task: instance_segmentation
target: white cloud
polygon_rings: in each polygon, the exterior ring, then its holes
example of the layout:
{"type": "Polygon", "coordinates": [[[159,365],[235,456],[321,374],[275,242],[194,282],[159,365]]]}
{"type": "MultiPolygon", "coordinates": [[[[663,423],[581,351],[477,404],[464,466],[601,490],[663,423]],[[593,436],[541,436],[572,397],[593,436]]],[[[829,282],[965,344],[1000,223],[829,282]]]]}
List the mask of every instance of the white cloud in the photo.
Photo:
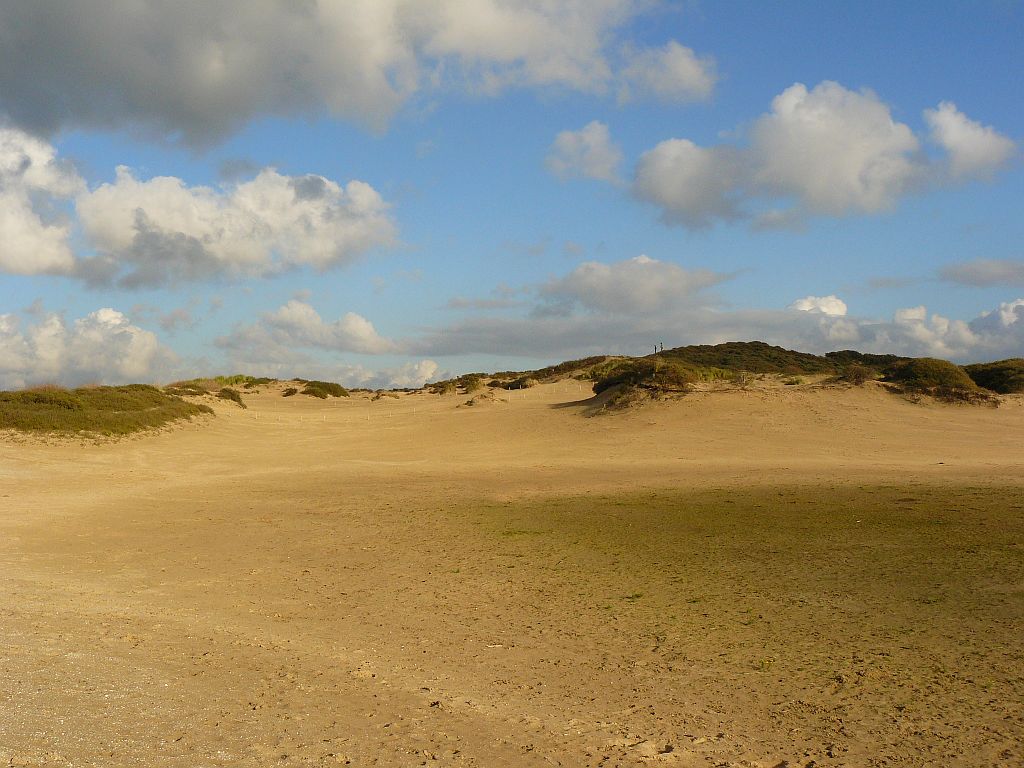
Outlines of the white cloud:
{"type": "Polygon", "coordinates": [[[1014,143],[992,130],[966,118],[949,102],[925,113],[933,139],[946,150],[946,157],[931,161],[922,150],[920,139],[909,126],[894,119],[889,106],[868,90],[852,91],[835,82],[825,81],[810,90],[798,82],[772,99],[771,111],[754,120],[747,132],[748,143],[702,147],[683,137],[663,141],[641,156],[636,166],[632,194],[659,207],[664,221],[696,229],[709,227],[718,221],[749,219],[756,228],[798,227],[807,216],[837,216],[891,211],[905,195],[971,176],[989,176],[1015,154],[1014,143]]]}
{"type": "Polygon", "coordinates": [[[374,380],[378,382],[385,380],[386,384],[377,384],[378,387],[399,388],[419,388],[436,376],[439,370],[439,365],[434,361],[429,359],[405,364],[397,368],[384,370],[375,374],[374,380]]]}
{"type": "Polygon", "coordinates": [[[981,341],[971,330],[968,324],[962,320],[952,320],[937,314],[929,315],[924,306],[896,310],[891,324],[881,324],[870,327],[872,335],[867,351],[894,351],[898,354],[910,356],[928,356],[949,359],[959,359],[968,356],[975,350],[982,346],[981,341]]]}
{"type": "Polygon", "coordinates": [[[325,322],[312,306],[299,300],[292,299],[278,309],[263,316],[262,326],[270,333],[275,342],[291,347],[303,347],[369,354],[378,354],[397,351],[397,345],[392,341],[379,336],[370,320],[350,311],[334,322],[325,322]]]}
{"type": "Polygon", "coordinates": [[[595,262],[584,262],[567,275],[550,280],[540,287],[539,294],[544,303],[540,305],[542,313],[551,314],[552,308],[563,313],[572,309],[576,305],[593,312],[637,314],[651,314],[670,310],[680,302],[691,300],[695,294],[724,280],[725,276],[705,270],[688,271],[674,264],[653,259],[643,255],[610,264],[595,262]]]}
{"type": "Polygon", "coordinates": [[[848,307],[845,302],[834,295],[830,295],[822,297],[809,296],[796,300],[789,305],[789,309],[818,313],[831,316],[843,316],[847,314],[848,307]]]}
{"type": "Polygon", "coordinates": [[[61,201],[71,197],[85,186],[74,170],[59,162],[52,146],[19,130],[0,127],[0,270],[16,274],[60,273],[72,268],[73,258],[68,242],[70,227],[60,209],[61,201]]]}
{"type": "Polygon", "coordinates": [[[955,179],[963,177],[991,177],[995,171],[1004,166],[1016,153],[1016,147],[1013,141],[997,132],[990,126],[985,126],[966,117],[952,102],[944,101],[939,104],[938,108],[925,110],[924,117],[930,128],[932,141],[944,148],[948,154],[950,175],[955,179]]]}
{"type": "Polygon", "coordinates": [[[718,220],[733,220],[742,217],[736,200],[740,195],[740,167],[735,161],[739,158],[734,151],[725,147],[703,148],[686,139],[670,139],[660,143],[640,157],[635,173],[633,195],[661,207],[662,219],[667,223],[676,223],[694,229],[706,228],[718,220]]]}
{"type": "Polygon", "coordinates": [[[286,176],[265,168],[255,179],[224,188],[190,187],[176,177],[159,177],[139,182],[126,167],[118,167],[116,180],[81,195],[76,204],[82,226],[102,256],[80,267],[85,275],[101,281],[123,272],[119,282],[128,287],[151,286],[220,276],[263,276],[301,265],[322,269],[350,262],[374,247],[392,245],[396,231],[386,203],[370,185],[354,180],[344,186],[320,176],[286,176]]]}
{"type": "MultiPolygon", "coordinates": [[[[984,336],[999,338],[1011,337],[1015,339],[1024,347],[1024,297],[1012,301],[1001,303],[999,307],[994,310],[982,313],[979,317],[970,322],[970,326],[972,330],[984,336]]],[[[1022,352],[1018,349],[1016,356],[1024,356],[1022,352]]]]}
{"type": "Polygon", "coordinates": [[[890,209],[912,182],[918,170],[911,155],[919,148],[918,140],[908,126],[894,121],[888,107],[871,91],[850,91],[837,83],[825,81],[810,91],[802,84],[795,84],[774,98],[771,112],[759,118],[751,129],[752,150],[755,160],[754,182],[761,188],[797,199],[811,212],[832,215],[859,212],[871,213],[890,209]]]}
{"type": "Polygon", "coordinates": [[[951,282],[980,287],[989,286],[1011,285],[1024,286],[1024,260],[977,259],[973,261],[950,265],[942,268],[939,274],[942,279],[951,282]]]}
{"type": "Polygon", "coordinates": [[[700,57],[691,49],[671,40],[664,47],[630,51],[627,57],[628,63],[620,74],[619,100],[621,104],[640,96],[649,95],[666,102],[687,102],[707,98],[713,90],[717,79],[714,61],[709,57],[700,57]]]}
{"type": "Polygon", "coordinates": [[[545,162],[548,169],[555,175],[564,180],[575,176],[615,182],[619,179],[618,168],[622,161],[622,152],[611,139],[607,125],[598,121],[593,121],[578,131],[562,131],[556,136],[545,162]]]}
{"type": "Polygon", "coordinates": [[[125,315],[111,308],[102,308],[68,324],[59,315],[43,313],[35,323],[23,328],[19,318],[11,314],[0,315],[0,388],[16,388],[41,383],[76,385],[93,382],[113,384],[152,380],[168,367],[175,356],[161,345],[154,334],[131,323],[125,315]]]}
{"type": "MultiPolygon", "coordinates": [[[[0,30],[17,30],[0,44],[0,106],[17,124],[48,133],[66,127],[132,128],[197,145],[220,139],[259,115],[317,115],[325,112],[380,128],[417,93],[456,88],[491,94],[509,87],[557,87],[602,94],[614,86],[626,24],[648,4],[634,0],[358,0],[309,3],[253,3],[246,0],[111,3],[100,0],[82,0],[50,6],[33,3],[7,3],[0,6],[0,30]]],[[[626,64],[631,86],[666,99],[706,90],[707,62],[675,42],[660,50],[636,54],[626,64]]]]}
{"type": "Polygon", "coordinates": [[[1024,355],[1024,298],[1006,303],[971,320],[948,318],[921,306],[900,308],[887,321],[850,314],[846,303],[834,295],[803,297],[784,309],[738,310],[725,308],[707,290],[729,276],[707,272],[691,272],[643,256],[609,265],[588,263],[534,288],[531,308],[517,316],[471,316],[401,343],[407,351],[430,357],[467,354],[493,354],[496,349],[507,355],[559,360],[594,354],[643,354],[656,343],[674,346],[748,340],[760,340],[787,348],[818,353],[841,349],[912,356],[932,356],[964,361],[1024,355]]]}

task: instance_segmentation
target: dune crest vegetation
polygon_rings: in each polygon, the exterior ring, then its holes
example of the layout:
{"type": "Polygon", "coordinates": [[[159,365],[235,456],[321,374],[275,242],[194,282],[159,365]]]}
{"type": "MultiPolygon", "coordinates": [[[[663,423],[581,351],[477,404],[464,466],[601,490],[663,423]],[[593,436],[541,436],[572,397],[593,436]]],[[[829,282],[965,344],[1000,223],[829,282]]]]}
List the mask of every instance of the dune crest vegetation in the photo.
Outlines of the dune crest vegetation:
{"type": "Polygon", "coordinates": [[[12,429],[31,432],[72,434],[87,433],[105,436],[117,436],[163,426],[173,421],[213,412],[209,406],[187,402],[179,397],[162,391],[152,385],[132,384],[123,386],[102,386],[71,389],[49,386],[14,392],[0,392],[0,429],[12,429]]]}

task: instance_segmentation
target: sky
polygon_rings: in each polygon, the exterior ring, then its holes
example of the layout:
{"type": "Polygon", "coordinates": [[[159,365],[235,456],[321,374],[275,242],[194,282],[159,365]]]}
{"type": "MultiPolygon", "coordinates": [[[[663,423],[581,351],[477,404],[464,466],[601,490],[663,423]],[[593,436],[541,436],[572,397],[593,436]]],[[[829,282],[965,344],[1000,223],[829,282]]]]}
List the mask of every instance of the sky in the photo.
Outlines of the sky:
{"type": "Polygon", "coordinates": [[[157,382],[226,373],[330,379],[354,387],[408,387],[470,371],[521,370],[596,354],[638,354],[688,344],[757,340],[810,352],[853,349],[972,362],[1024,356],[1024,45],[1024,4],[1016,0],[867,2],[586,0],[220,0],[77,0],[0,0],[0,388],[58,384],[157,382]]]}

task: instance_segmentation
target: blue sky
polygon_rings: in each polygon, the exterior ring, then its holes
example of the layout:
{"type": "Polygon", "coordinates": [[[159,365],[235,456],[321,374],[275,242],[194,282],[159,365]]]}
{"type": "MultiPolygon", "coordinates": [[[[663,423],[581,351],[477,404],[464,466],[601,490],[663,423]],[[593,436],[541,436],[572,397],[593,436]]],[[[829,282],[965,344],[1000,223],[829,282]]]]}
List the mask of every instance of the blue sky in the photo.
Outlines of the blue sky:
{"type": "Polygon", "coordinates": [[[974,361],[1024,355],[1024,175],[1021,164],[1024,7],[1020,2],[630,2],[626,0],[386,0],[296,4],[141,2],[128,6],[85,0],[78,3],[0,2],[0,384],[156,381],[220,372],[328,377],[355,386],[413,386],[451,373],[529,367],[596,353],[644,353],[656,342],[672,345],[755,339],[815,352],[846,348],[974,361]]]}

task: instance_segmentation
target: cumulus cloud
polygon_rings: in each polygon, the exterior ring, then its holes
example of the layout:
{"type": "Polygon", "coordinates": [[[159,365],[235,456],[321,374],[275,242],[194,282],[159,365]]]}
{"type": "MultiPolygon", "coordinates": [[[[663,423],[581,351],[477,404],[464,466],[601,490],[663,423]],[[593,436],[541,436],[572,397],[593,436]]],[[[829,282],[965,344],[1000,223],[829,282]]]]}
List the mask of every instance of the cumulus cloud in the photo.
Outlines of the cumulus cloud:
{"type": "Polygon", "coordinates": [[[811,212],[838,215],[850,212],[874,212],[889,209],[912,182],[917,170],[911,156],[920,146],[910,127],[893,120],[889,108],[871,91],[850,91],[837,83],[825,81],[810,91],[800,83],[791,86],[773,100],[772,111],[756,120],[751,132],[753,154],[758,159],[754,180],[759,187],[800,200],[811,212]]]}
{"type": "Polygon", "coordinates": [[[622,152],[611,139],[607,125],[598,121],[594,121],[577,131],[564,130],[556,136],[545,162],[548,169],[555,175],[563,180],[573,177],[583,177],[613,182],[618,182],[618,168],[622,161],[622,152]]]}
{"type": "Polygon", "coordinates": [[[635,196],[659,206],[663,221],[697,229],[722,221],[750,219],[757,228],[796,227],[808,216],[870,214],[892,210],[903,196],[938,184],[958,181],[969,176],[988,176],[1006,164],[1016,151],[1013,141],[965,117],[949,101],[924,114],[932,129],[931,138],[945,150],[944,157],[931,161],[922,149],[920,139],[909,126],[894,119],[889,106],[870,90],[854,91],[827,80],[810,89],[798,82],[773,98],[771,110],[755,120],[747,132],[748,143],[702,147],[683,137],[665,140],[643,154],[637,163],[632,189],[635,196]]]}
{"type": "Polygon", "coordinates": [[[611,264],[584,262],[567,275],[547,281],[539,289],[542,313],[551,314],[551,306],[557,307],[560,312],[571,311],[576,305],[592,312],[619,314],[645,314],[665,312],[680,302],[690,300],[702,290],[723,281],[727,276],[705,270],[687,270],[677,265],[642,255],[611,264]]]}
{"type": "Polygon", "coordinates": [[[1008,339],[1018,345],[1013,353],[1017,356],[1024,356],[1021,350],[1024,346],[1024,298],[1019,298],[1013,301],[1001,303],[998,308],[981,314],[970,323],[971,330],[981,336],[1004,341],[1008,339]]]}
{"type": "Polygon", "coordinates": [[[371,249],[392,244],[396,231],[386,203],[370,185],[354,180],[344,186],[320,176],[287,176],[266,168],[254,179],[222,188],[190,187],[176,177],[158,177],[140,182],[126,167],[118,167],[115,181],[79,195],[77,209],[81,225],[101,255],[80,267],[84,275],[100,282],[120,273],[119,282],[128,288],[207,279],[217,275],[262,276],[300,265],[323,269],[349,262],[371,249]]]}
{"type": "Polygon", "coordinates": [[[60,273],[71,268],[74,259],[68,243],[70,226],[60,204],[84,188],[84,183],[74,170],[57,159],[55,149],[49,144],[16,129],[0,127],[0,270],[16,274],[60,273]]]}
{"type": "Polygon", "coordinates": [[[261,277],[304,265],[322,270],[351,262],[374,248],[393,245],[397,235],[387,203],[371,185],[355,179],[343,185],[319,175],[287,176],[267,167],[249,181],[235,182],[222,187],[190,186],[175,176],[138,180],[127,166],[117,168],[115,180],[92,189],[60,158],[52,145],[16,129],[0,128],[0,271],[17,274],[58,274],[78,277],[96,284],[116,283],[127,288],[150,287],[222,277],[261,277]],[[96,254],[77,259],[70,246],[74,224],[96,254]]]}
{"type": "Polygon", "coordinates": [[[985,126],[968,118],[951,102],[944,101],[935,109],[925,110],[924,116],[931,130],[930,139],[947,151],[950,176],[955,179],[966,177],[989,178],[1016,154],[1016,147],[1013,141],[997,132],[990,126],[985,126]]]}
{"type": "Polygon", "coordinates": [[[648,95],[665,102],[687,102],[707,98],[714,88],[717,78],[714,60],[709,57],[700,57],[691,49],[673,40],[668,42],[664,47],[630,51],[627,57],[628,63],[621,72],[618,96],[621,104],[639,96],[648,95]]]}
{"type": "Polygon", "coordinates": [[[311,305],[299,299],[292,299],[277,309],[265,313],[254,323],[237,327],[230,333],[215,340],[215,345],[225,351],[233,367],[262,375],[289,378],[298,375],[337,381],[349,387],[384,388],[417,388],[438,375],[439,367],[432,359],[422,359],[376,369],[337,360],[333,355],[344,353],[371,355],[402,354],[408,351],[409,344],[388,339],[378,334],[371,321],[351,311],[334,321],[325,321],[311,305]]]}
{"type": "Polygon", "coordinates": [[[740,156],[734,149],[726,147],[703,148],[686,139],[670,139],[660,143],[642,155],[637,163],[633,185],[634,196],[660,206],[662,220],[671,224],[680,224],[692,229],[706,229],[718,220],[734,220],[742,217],[739,202],[742,193],[740,156]]]}
{"type": "Polygon", "coordinates": [[[378,386],[385,386],[395,388],[419,388],[436,376],[439,370],[438,364],[431,360],[420,360],[422,361],[408,363],[396,368],[384,370],[376,373],[372,380],[379,381],[385,380],[388,384],[378,384],[378,386]]]}
{"type": "Polygon", "coordinates": [[[1024,260],[977,259],[973,261],[945,266],[940,271],[940,276],[943,280],[961,284],[981,287],[1007,285],[1024,286],[1024,260]]]}
{"type": "Polygon", "coordinates": [[[809,296],[796,300],[789,305],[789,309],[818,313],[831,316],[843,316],[847,314],[848,307],[845,302],[831,294],[823,297],[809,296]]]}
{"type": "Polygon", "coordinates": [[[92,382],[114,384],[154,380],[174,359],[173,354],[160,344],[155,334],[132,324],[124,314],[111,308],[101,308],[69,324],[58,314],[38,313],[35,322],[25,325],[15,314],[0,314],[0,388],[17,388],[39,383],[58,383],[72,386],[92,382]]]}
{"type": "MultiPolygon", "coordinates": [[[[253,3],[248,0],[143,0],[125,5],[92,0],[71,3],[16,2],[0,5],[0,107],[20,126],[47,133],[68,127],[122,128],[127,125],[163,137],[201,144],[220,139],[258,115],[312,115],[326,113],[380,127],[404,104],[424,89],[460,88],[491,94],[508,87],[557,87],[597,93],[608,91],[616,82],[624,26],[646,5],[632,0],[360,0],[308,3],[253,3]]],[[[630,52],[622,80],[639,93],[649,91],[660,98],[688,98],[709,88],[709,62],[675,42],[659,50],[630,52]]]]}
{"type": "Polygon", "coordinates": [[[379,335],[370,321],[360,315],[350,312],[335,321],[325,321],[311,305],[298,299],[293,299],[277,309],[264,314],[258,323],[240,328],[230,335],[217,340],[220,346],[229,348],[250,347],[280,347],[284,349],[307,348],[368,354],[378,354],[398,351],[398,344],[379,335]]]}

